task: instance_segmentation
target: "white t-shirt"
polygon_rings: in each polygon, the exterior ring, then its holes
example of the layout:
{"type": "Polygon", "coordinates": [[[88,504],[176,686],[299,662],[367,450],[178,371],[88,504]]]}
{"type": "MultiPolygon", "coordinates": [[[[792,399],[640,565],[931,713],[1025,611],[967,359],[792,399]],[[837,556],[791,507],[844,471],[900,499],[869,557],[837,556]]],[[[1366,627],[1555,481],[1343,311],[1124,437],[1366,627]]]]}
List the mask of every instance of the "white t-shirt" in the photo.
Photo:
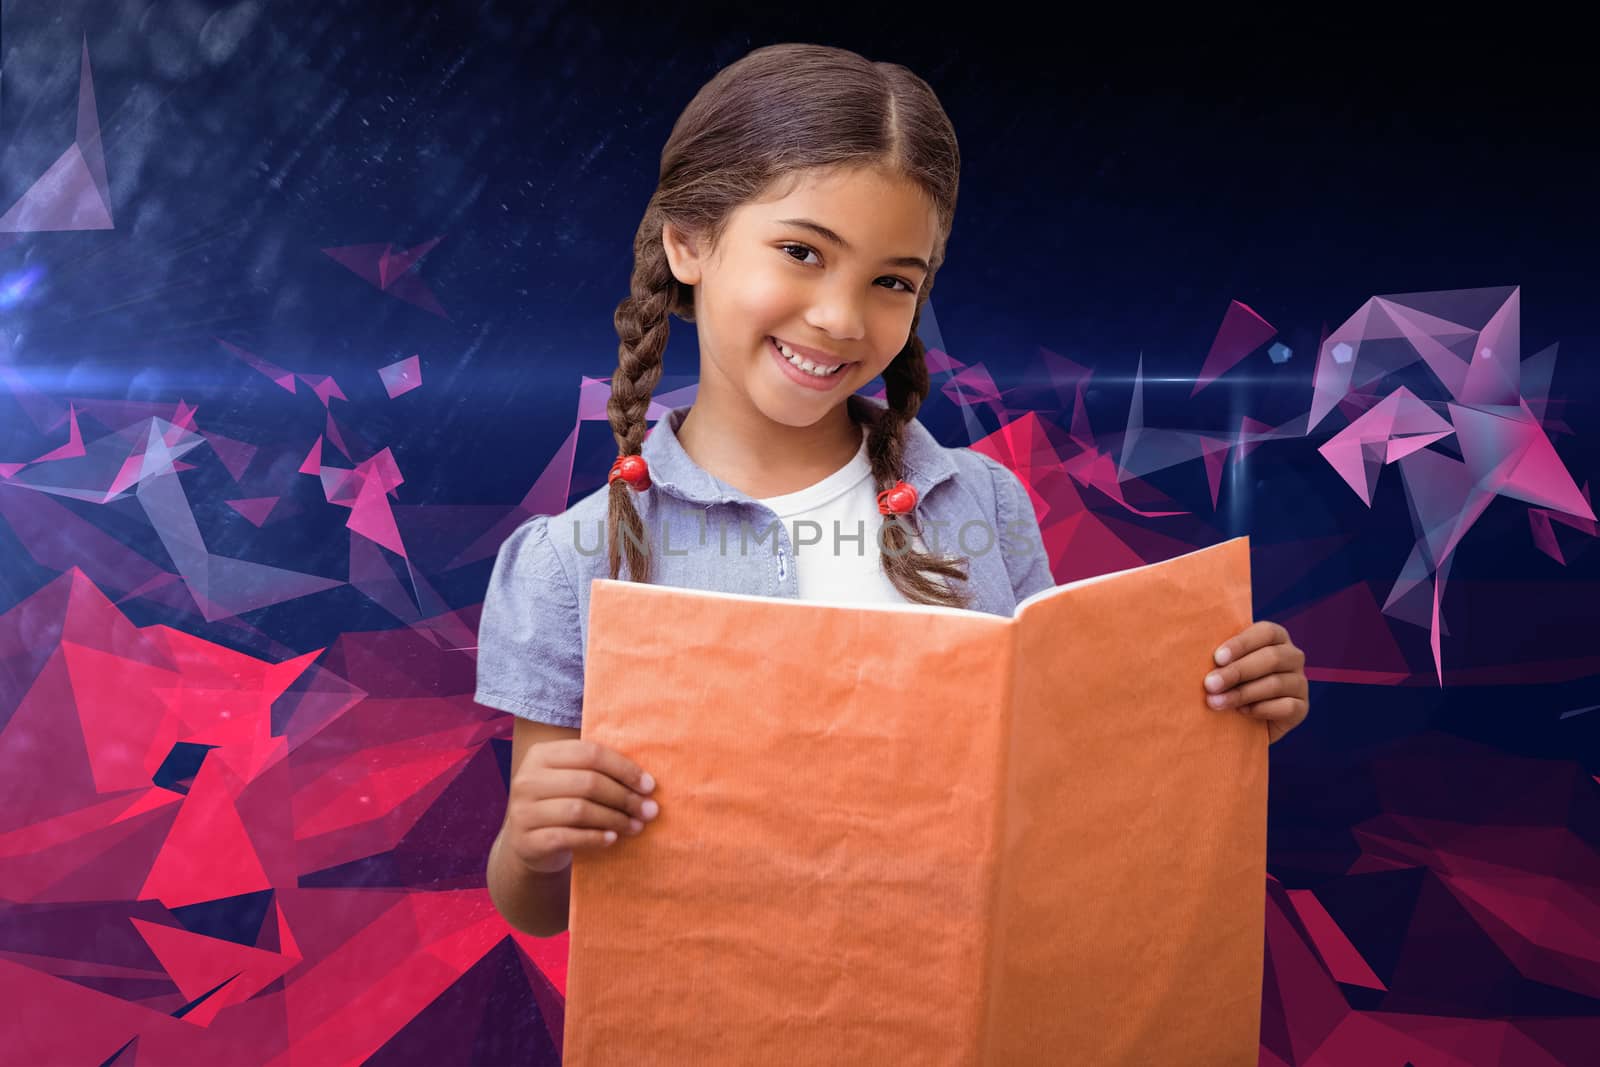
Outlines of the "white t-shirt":
{"type": "MultiPolygon", "coordinates": [[[[877,509],[877,496],[867,455],[866,428],[862,426],[862,443],[855,456],[843,467],[810,486],[785,495],[756,499],[779,516],[794,548],[799,599],[818,601],[907,603],[906,599],[884,574],[878,535],[884,519],[877,509]]],[[[913,535],[915,551],[928,551],[921,537],[913,535]]]]}

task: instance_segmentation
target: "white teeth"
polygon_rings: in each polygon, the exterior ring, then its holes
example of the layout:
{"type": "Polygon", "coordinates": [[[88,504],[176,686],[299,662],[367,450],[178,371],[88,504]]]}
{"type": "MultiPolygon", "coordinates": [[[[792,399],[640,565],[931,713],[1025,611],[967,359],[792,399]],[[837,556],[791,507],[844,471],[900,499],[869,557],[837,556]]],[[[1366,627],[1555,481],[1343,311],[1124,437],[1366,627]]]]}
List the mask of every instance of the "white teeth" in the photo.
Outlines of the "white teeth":
{"type": "Polygon", "coordinates": [[[773,339],[776,346],[786,359],[792,364],[814,376],[825,377],[839,372],[846,364],[841,364],[825,369],[795,354],[780,342],[773,339]]]}

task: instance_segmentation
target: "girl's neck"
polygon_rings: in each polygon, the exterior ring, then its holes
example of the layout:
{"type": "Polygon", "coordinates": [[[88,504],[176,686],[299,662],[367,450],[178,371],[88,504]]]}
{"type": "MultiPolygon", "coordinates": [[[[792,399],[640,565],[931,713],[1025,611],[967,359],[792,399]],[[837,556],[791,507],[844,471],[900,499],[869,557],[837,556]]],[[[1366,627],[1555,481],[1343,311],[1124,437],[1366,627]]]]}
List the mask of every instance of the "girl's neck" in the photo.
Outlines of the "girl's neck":
{"type": "Polygon", "coordinates": [[[753,498],[759,499],[792,493],[812,485],[845,466],[861,447],[862,426],[853,420],[847,404],[841,403],[813,425],[796,427],[774,422],[752,407],[724,409],[701,397],[690,407],[677,431],[678,442],[692,461],[713,476],[753,498]]]}

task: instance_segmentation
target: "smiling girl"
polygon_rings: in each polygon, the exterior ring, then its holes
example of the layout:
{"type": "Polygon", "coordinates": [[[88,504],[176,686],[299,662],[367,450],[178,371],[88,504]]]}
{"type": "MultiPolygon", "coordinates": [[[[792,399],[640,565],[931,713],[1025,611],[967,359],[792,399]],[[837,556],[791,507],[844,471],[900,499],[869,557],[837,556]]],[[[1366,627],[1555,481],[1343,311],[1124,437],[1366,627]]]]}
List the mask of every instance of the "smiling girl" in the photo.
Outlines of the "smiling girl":
{"type": "MultiPolygon", "coordinates": [[[[928,84],[903,67],[820,45],[786,44],[760,48],[718,73],[681,113],[663,150],[658,184],[635,237],[632,291],[614,314],[621,345],[607,413],[620,452],[607,484],[557,515],[531,518],[511,534],[497,555],[480,623],[477,702],[515,714],[511,781],[504,824],[488,858],[488,887],[498,909],[519,930],[550,937],[567,928],[572,854],[640,833],[659,812],[651,776],[623,754],[580,737],[590,582],[602,577],[796,599],[929,603],[1010,615],[1019,601],[1054,584],[1030,497],[1016,474],[987,455],[939,444],[915,417],[930,383],[918,326],[953,225],[960,159],[953,129],[928,84]],[[700,375],[693,405],[665,412],[647,435],[647,418],[673,314],[696,325],[700,375]],[[737,553],[706,532],[712,522],[768,529],[769,550],[737,553]],[[818,544],[791,535],[788,520],[835,530],[818,544]],[[580,529],[604,529],[606,552],[585,549],[580,529]],[[858,393],[882,377],[883,402],[858,393]]],[[[1273,741],[1302,720],[1307,710],[1304,658],[1279,625],[1258,621],[1217,650],[1215,669],[1195,675],[1213,702],[1265,720],[1273,741]]]]}

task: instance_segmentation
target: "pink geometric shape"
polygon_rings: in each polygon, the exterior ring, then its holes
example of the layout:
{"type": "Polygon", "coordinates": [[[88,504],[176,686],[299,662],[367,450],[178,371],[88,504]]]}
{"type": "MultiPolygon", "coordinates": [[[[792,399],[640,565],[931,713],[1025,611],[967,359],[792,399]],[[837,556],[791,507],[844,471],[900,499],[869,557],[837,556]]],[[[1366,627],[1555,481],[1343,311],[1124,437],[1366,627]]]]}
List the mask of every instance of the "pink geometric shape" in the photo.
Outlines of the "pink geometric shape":
{"type": "Polygon", "coordinates": [[[352,756],[344,767],[333,765],[318,783],[309,785],[297,793],[296,837],[302,841],[386,818],[402,805],[416,800],[430,785],[459,767],[465,758],[458,744],[430,743],[433,739],[420,738],[384,745],[368,746],[352,756]]]}
{"type": "Polygon", "coordinates": [[[77,417],[76,405],[71,405],[69,409],[69,438],[68,442],[46,454],[33,461],[37,463],[83,457],[86,453],[77,417]]]}
{"type": "Polygon", "coordinates": [[[185,999],[191,1002],[212,994],[182,1018],[193,1026],[208,1027],[223,1009],[246,1000],[300,962],[299,957],[252,947],[133,917],[131,922],[185,999]]]}
{"type": "Polygon", "coordinates": [[[925,350],[925,360],[927,364],[930,376],[954,371],[966,365],[956,360],[943,350],[938,348],[930,348],[925,350]]]}
{"type": "Polygon", "coordinates": [[[349,538],[349,583],[399,620],[411,626],[421,621],[422,614],[411,596],[407,591],[387,558],[376,542],[364,536],[349,538]]]}
{"type": "Polygon", "coordinates": [[[363,480],[357,476],[354,470],[323,465],[319,472],[325,498],[330,503],[352,508],[359,493],[363,480]]]}
{"type": "Polygon", "coordinates": [[[380,368],[378,372],[389,397],[393,399],[422,385],[419,356],[415,354],[410,357],[380,368]]]}
{"type": "Polygon", "coordinates": [[[354,461],[350,449],[346,446],[339,428],[332,416],[330,408],[326,416],[324,436],[348,460],[354,461]]]}
{"type": "Polygon", "coordinates": [[[0,220],[0,233],[103,230],[115,228],[107,205],[100,197],[92,175],[79,147],[74,144],[35,182],[0,220]]]}
{"type": "Polygon", "coordinates": [[[1484,929],[1529,976],[1570,987],[1592,997],[1600,993],[1600,935],[1595,924],[1600,920],[1600,900],[1588,887],[1570,884],[1545,875],[1527,875],[1507,880],[1499,863],[1471,857],[1460,857],[1440,852],[1447,864],[1462,871],[1444,876],[1447,886],[1479,920],[1484,929]]]}
{"type": "Polygon", "coordinates": [[[296,393],[295,375],[291,372],[259,357],[248,351],[218,338],[214,338],[232,354],[288,392],[296,393]]]}
{"type": "Polygon", "coordinates": [[[139,895],[141,899],[155,898],[170,908],[254,892],[272,887],[232,799],[242,784],[228,772],[223,761],[206,758],[203,763],[139,895]]]}
{"type": "MultiPolygon", "coordinates": [[[[109,652],[63,640],[58,654],[63,669],[59,675],[42,673],[32,692],[39,696],[53,696],[61,701],[57,707],[77,707],[73,731],[80,732],[95,793],[104,794],[145,787],[174,740],[173,724],[157,691],[175,682],[171,671],[162,666],[158,653],[142,661],[128,658],[130,653],[156,644],[142,634],[136,648],[109,652]],[[130,738],[125,717],[132,715],[144,726],[140,736],[130,738]]],[[[97,591],[74,586],[74,609],[107,617],[120,615],[97,591]]],[[[7,816],[34,823],[46,812],[26,807],[7,816]]],[[[120,619],[105,636],[133,629],[120,619]]],[[[60,728],[46,732],[40,737],[57,737],[60,728]]]]}
{"type": "Polygon", "coordinates": [[[180,398],[173,413],[168,420],[173,423],[176,427],[193,432],[198,432],[195,417],[198,410],[196,406],[188,404],[180,398]]]}
{"type": "Polygon", "coordinates": [[[257,451],[256,446],[233,440],[222,435],[206,431],[198,431],[207,442],[236,483],[240,480],[257,451]]]}
{"type": "Polygon", "coordinates": [[[261,939],[258,946],[296,958],[304,957],[284,915],[281,902],[275,900],[271,917],[274,921],[264,923],[261,939]]]}
{"type": "Polygon", "coordinates": [[[332,247],[321,249],[326,255],[384,292],[413,304],[441,317],[449,317],[414,270],[422,258],[442,239],[442,235],[409,249],[396,249],[392,243],[332,247]]]}
{"type": "Polygon", "coordinates": [[[436,237],[408,250],[394,250],[390,245],[390,250],[380,255],[378,262],[378,273],[380,287],[387,289],[402,275],[411,268],[439,242],[440,237],[436,237]]]}
{"type": "Polygon", "coordinates": [[[82,41],[80,60],[80,81],[75,143],[81,152],[86,166],[109,217],[111,200],[98,119],[92,74],[85,34],[82,41]]]}
{"type": "Polygon", "coordinates": [[[274,496],[261,498],[252,498],[237,500],[225,500],[226,504],[231,507],[258,528],[262,527],[265,521],[280,497],[274,496]]]}
{"type": "MultiPolygon", "coordinates": [[[[1474,342],[1473,330],[1457,322],[1439,318],[1392,298],[1374,298],[1374,306],[1366,341],[1400,341],[1399,353],[1373,367],[1365,360],[1360,377],[1362,381],[1377,381],[1382,375],[1421,360],[1450,396],[1459,397],[1465,389],[1474,342]]],[[[1394,346],[1371,346],[1371,351],[1386,352],[1394,346]]]]}
{"type": "MultiPolygon", "coordinates": [[[[535,993],[547,1024],[559,1026],[559,1006],[542,966],[560,979],[565,959],[548,945],[508,928],[476,882],[493,823],[479,816],[502,787],[488,738],[507,735],[506,724],[454,694],[471,651],[437,644],[435,631],[344,635],[336,648],[273,664],[162,626],[136,628],[76,571],[0,615],[0,643],[19,650],[0,672],[0,755],[14,774],[0,775],[0,893],[15,919],[0,959],[0,996],[29,1008],[0,1031],[0,1062],[367,1062],[451,990],[498,998],[507,980],[535,993]],[[178,743],[209,746],[191,779],[156,775],[178,743]],[[241,894],[272,892],[258,931],[236,924],[256,906],[241,894]],[[325,652],[337,670],[369,684],[375,697],[312,661],[325,652]],[[516,972],[484,986],[486,964],[516,972]],[[333,865],[369,868],[352,879],[333,865]],[[166,912],[187,900],[196,907],[187,914],[166,912]]],[[[474,1041],[469,1027],[461,1055],[402,1055],[420,1062],[463,1062],[474,1041]]],[[[382,486],[393,470],[383,461],[372,467],[372,482],[382,486]]]]}
{"type": "Polygon", "coordinates": [[[1354,389],[1367,385],[1421,360],[1449,398],[1468,404],[1516,404],[1519,345],[1517,340],[1519,288],[1512,286],[1373,297],[1322,342],[1314,379],[1314,393],[1308,426],[1311,430],[1354,389]]]}
{"type": "Polygon", "coordinates": [[[1521,393],[1520,371],[1521,365],[1520,340],[1520,290],[1514,290],[1478,333],[1473,354],[1470,358],[1466,379],[1458,398],[1462,403],[1476,406],[1517,405],[1521,393]]]}
{"type": "MultiPolygon", "coordinates": [[[[1437,451],[1424,449],[1406,456],[1397,462],[1407,494],[1407,501],[1431,571],[1442,565],[1477,518],[1496,495],[1481,479],[1475,479],[1469,465],[1437,451]]],[[[1459,423],[1456,438],[1464,443],[1459,423]]]]}
{"type": "Polygon", "coordinates": [[[109,188],[95,105],[92,74],[85,36],[82,46],[77,124],[74,142],[0,219],[0,233],[55,231],[100,230],[113,228],[109,188]]]}
{"type": "Polygon", "coordinates": [[[1382,991],[1388,988],[1374,973],[1342,930],[1310,890],[1287,890],[1287,895],[1296,912],[1312,937],[1314,946],[1334,979],[1340,982],[1382,991]]]}
{"type": "Polygon", "coordinates": [[[1294,635],[1306,654],[1305,674],[1312,680],[1332,680],[1370,684],[1396,684],[1409,678],[1413,672],[1394,638],[1371,591],[1365,583],[1358,583],[1283,615],[1277,620],[1294,635]]]}
{"type": "Polygon", "coordinates": [[[1191,397],[1197,394],[1200,390],[1276,335],[1276,329],[1251,308],[1239,301],[1231,300],[1224,318],[1192,389],[1191,397]]]}
{"type": "Polygon", "coordinates": [[[1199,441],[1202,452],[1201,456],[1207,477],[1213,511],[1217,507],[1220,489],[1220,481],[1227,455],[1231,446],[1227,440],[1200,436],[1199,441]]]}
{"type": "Polygon", "coordinates": [[[1567,563],[1549,517],[1554,513],[1544,509],[1530,509],[1528,514],[1532,537],[1536,546],[1549,557],[1563,565],[1567,563]]]}
{"type": "Polygon", "coordinates": [[[1266,962],[1272,978],[1270,1001],[1263,997],[1262,1022],[1262,1043],[1286,1062],[1297,1065],[1323,1062],[1314,1055],[1325,1039],[1349,1016],[1351,1010],[1344,996],[1312,948],[1289,918],[1293,908],[1285,906],[1282,887],[1268,886],[1265,937],[1266,962]]]}
{"type": "MultiPolygon", "coordinates": [[[[1563,512],[1540,508],[1529,508],[1529,518],[1535,543],[1544,552],[1559,563],[1565,565],[1566,561],[1555,534],[1553,523],[1558,521],[1563,525],[1579,530],[1591,537],[1600,536],[1600,522],[1578,518],[1563,512]]],[[[1581,495],[1592,513],[1593,507],[1589,484],[1586,482],[1581,490],[1581,495]]]]}
{"type": "Polygon", "coordinates": [[[1318,448],[1326,460],[1370,507],[1379,470],[1386,463],[1394,462],[1452,433],[1451,425],[1402,385],[1318,448]]]}
{"type": "Polygon", "coordinates": [[[1387,442],[1388,446],[1384,462],[1393,463],[1406,456],[1450,435],[1454,430],[1444,430],[1439,432],[1404,438],[1392,438],[1387,442]]]}
{"type": "Polygon", "coordinates": [[[1509,417],[1465,406],[1449,405],[1467,469],[1478,487],[1592,521],[1596,517],[1532,412],[1523,404],[1509,417]]]}
{"type": "Polygon", "coordinates": [[[999,389],[986,367],[979,365],[966,367],[947,379],[941,387],[941,393],[959,405],[986,403],[997,403],[999,399],[999,389]]]}
{"type": "Polygon", "coordinates": [[[392,496],[397,496],[397,489],[404,481],[390,448],[386,447],[359,466],[358,470],[364,472],[378,483],[384,492],[392,496]]]}
{"type": "Polygon", "coordinates": [[[331,376],[316,374],[299,374],[298,377],[312,387],[314,392],[323,403],[326,408],[333,397],[344,400],[348,399],[331,376]]]}
{"type": "MultiPolygon", "coordinates": [[[[352,507],[352,513],[346,524],[348,528],[402,556],[406,553],[380,478],[368,475],[362,478],[357,497],[352,507]]],[[[358,474],[362,473],[363,464],[358,470],[358,474]]]]}
{"type": "Polygon", "coordinates": [[[208,622],[233,617],[244,612],[338,586],[344,582],[209,553],[182,485],[171,471],[172,453],[159,436],[157,420],[151,420],[151,429],[144,446],[146,467],[156,472],[140,481],[138,500],[185,583],[185,589],[208,622]]]}
{"type": "Polygon", "coordinates": [[[1551,388],[1558,345],[1554,343],[1520,363],[1518,370],[1522,395],[1540,421],[1547,425],[1548,409],[1552,399],[1551,388]]]}
{"type": "Polygon", "coordinates": [[[1241,416],[1238,437],[1239,459],[1246,459],[1252,451],[1260,445],[1263,440],[1271,435],[1273,427],[1248,415],[1241,416]]]}

